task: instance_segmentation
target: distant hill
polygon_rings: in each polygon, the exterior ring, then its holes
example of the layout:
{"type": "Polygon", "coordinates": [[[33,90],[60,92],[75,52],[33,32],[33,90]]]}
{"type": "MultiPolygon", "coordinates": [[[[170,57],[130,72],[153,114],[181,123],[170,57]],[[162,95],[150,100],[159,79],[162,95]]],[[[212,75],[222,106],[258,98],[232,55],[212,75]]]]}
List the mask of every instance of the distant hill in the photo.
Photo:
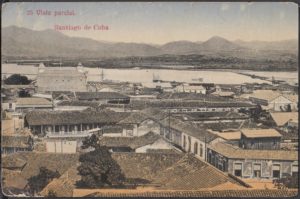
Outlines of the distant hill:
{"type": "Polygon", "coordinates": [[[256,50],[273,50],[291,52],[296,52],[298,49],[298,41],[295,39],[290,39],[292,40],[274,41],[252,41],[246,42],[248,41],[237,40],[233,42],[244,47],[256,50]]]}
{"type": "Polygon", "coordinates": [[[47,58],[51,57],[62,58],[75,58],[79,59],[84,58],[90,58],[97,59],[102,58],[127,57],[134,56],[141,57],[167,55],[187,55],[191,54],[221,56],[232,57],[236,57],[240,59],[280,59],[278,58],[287,60],[296,56],[298,48],[297,41],[293,40],[273,42],[261,42],[257,41],[251,42],[239,41],[229,41],[221,37],[215,36],[203,42],[179,41],[172,42],[162,45],[157,45],[141,43],[130,43],[98,41],[92,39],[66,36],[62,33],[52,30],[35,31],[30,29],[13,26],[2,28],[2,56],[33,58],[47,58]]]}

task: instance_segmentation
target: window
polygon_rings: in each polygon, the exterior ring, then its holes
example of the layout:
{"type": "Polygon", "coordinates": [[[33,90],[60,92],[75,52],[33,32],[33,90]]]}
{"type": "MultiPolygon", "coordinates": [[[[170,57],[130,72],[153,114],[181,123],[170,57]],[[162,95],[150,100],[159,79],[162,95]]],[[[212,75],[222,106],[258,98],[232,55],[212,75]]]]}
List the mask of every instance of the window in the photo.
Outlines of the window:
{"type": "Polygon", "coordinates": [[[12,109],[12,103],[9,103],[9,109],[12,109]]]}
{"type": "Polygon", "coordinates": [[[298,165],[292,165],[292,176],[297,175],[298,175],[298,165]]]}
{"type": "Polygon", "coordinates": [[[237,176],[241,177],[242,175],[242,163],[234,163],[234,175],[237,176]]]}
{"type": "Polygon", "coordinates": [[[192,137],[188,136],[188,152],[191,152],[191,138],[192,137]]]}
{"type": "Polygon", "coordinates": [[[260,178],[261,176],[261,164],[257,164],[257,163],[253,165],[253,176],[257,178],[260,178]]]}
{"type": "Polygon", "coordinates": [[[198,143],[196,141],[194,144],[194,152],[197,156],[198,154],[198,143]]]}
{"type": "Polygon", "coordinates": [[[273,178],[280,178],[280,165],[278,164],[274,164],[272,167],[272,172],[273,178]]]}
{"type": "MultiPolygon", "coordinates": [[[[212,164],[212,156],[211,158],[212,155],[210,150],[208,153],[208,162],[212,164]]],[[[201,150],[201,148],[199,149],[201,150]]],[[[201,155],[201,151],[200,152],[201,155]]]]}
{"type": "Polygon", "coordinates": [[[127,136],[133,136],[133,130],[127,130],[126,134],[127,132],[127,136]]]}
{"type": "Polygon", "coordinates": [[[203,157],[203,146],[204,145],[200,144],[200,157],[203,157]]]}

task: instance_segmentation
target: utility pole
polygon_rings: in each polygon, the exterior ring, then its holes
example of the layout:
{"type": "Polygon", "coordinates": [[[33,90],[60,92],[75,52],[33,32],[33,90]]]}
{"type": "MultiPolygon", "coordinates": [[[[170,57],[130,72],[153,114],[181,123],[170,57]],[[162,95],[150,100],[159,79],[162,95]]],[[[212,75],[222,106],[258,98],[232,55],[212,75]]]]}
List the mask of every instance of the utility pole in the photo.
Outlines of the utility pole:
{"type": "Polygon", "coordinates": [[[168,110],[169,122],[169,137],[171,135],[170,122],[170,117],[171,113],[170,115],[170,109],[168,110]]]}

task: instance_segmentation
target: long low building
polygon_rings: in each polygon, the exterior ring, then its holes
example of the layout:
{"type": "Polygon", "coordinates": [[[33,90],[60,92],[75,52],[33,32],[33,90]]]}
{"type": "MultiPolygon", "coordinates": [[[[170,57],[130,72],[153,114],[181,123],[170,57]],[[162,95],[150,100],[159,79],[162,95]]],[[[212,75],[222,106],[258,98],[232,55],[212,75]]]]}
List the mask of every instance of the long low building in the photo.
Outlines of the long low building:
{"type": "Polygon", "coordinates": [[[274,179],[289,175],[298,174],[298,151],[272,150],[249,150],[240,148],[221,141],[222,142],[216,142],[208,146],[207,153],[207,162],[208,162],[222,171],[227,172],[233,175],[244,178],[261,178],[274,179]]]}
{"type": "Polygon", "coordinates": [[[91,129],[98,128],[107,125],[115,124],[129,115],[126,113],[119,113],[111,111],[92,111],[88,110],[86,111],[32,111],[26,114],[24,122],[25,122],[25,126],[30,128],[33,133],[45,135],[47,134],[62,135],[68,135],[72,136],[79,135],[91,129]]]}
{"type": "Polygon", "coordinates": [[[75,94],[75,98],[81,101],[96,101],[104,103],[119,104],[128,104],[130,101],[130,97],[117,92],[76,92],[75,94]]]}
{"type": "Polygon", "coordinates": [[[189,153],[193,153],[196,156],[202,160],[206,160],[206,145],[210,142],[217,138],[217,136],[203,129],[198,128],[192,124],[187,122],[183,122],[180,120],[175,118],[169,117],[170,118],[166,118],[160,122],[161,126],[161,129],[160,134],[175,145],[180,148],[184,151],[189,153]]]}
{"type": "Polygon", "coordinates": [[[125,107],[125,108],[134,110],[138,110],[151,107],[154,108],[160,108],[166,111],[169,111],[173,113],[177,113],[198,112],[214,112],[233,111],[237,111],[242,109],[247,110],[254,108],[257,106],[248,102],[238,101],[213,101],[215,102],[207,101],[196,101],[174,100],[154,100],[144,101],[138,100],[140,101],[130,101],[132,102],[125,107]]]}

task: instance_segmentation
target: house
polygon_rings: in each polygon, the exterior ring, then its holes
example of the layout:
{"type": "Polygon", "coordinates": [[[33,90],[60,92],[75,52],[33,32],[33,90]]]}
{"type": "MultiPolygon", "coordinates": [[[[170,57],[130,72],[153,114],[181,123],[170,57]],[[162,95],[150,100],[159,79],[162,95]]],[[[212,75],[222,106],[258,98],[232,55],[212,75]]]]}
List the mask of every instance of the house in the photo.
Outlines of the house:
{"type": "Polygon", "coordinates": [[[16,99],[3,99],[1,102],[1,107],[4,111],[13,112],[16,110],[16,99]]]}
{"type": "Polygon", "coordinates": [[[232,145],[239,146],[239,145],[241,138],[241,132],[239,131],[231,131],[227,132],[213,132],[217,134],[216,135],[225,140],[232,145]]]}
{"type": "Polygon", "coordinates": [[[26,114],[24,121],[25,125],[37,134],[49,136],[72,137],[83,137],[91,133],[90,131],[94,129],[100,128],[105,125],[115,124],[123,119],[129,115],[126,113],[121,113],[110,111],[101,111],[87,110],[85,111],[32,111],[26,114]]]}
{"type": "Polygon", "coordinates": [[[169,151],[175,150],[174,146],[168,142],[163,139],[164,138],[159,138],[159,139],[153,142],[154,143],[149,143],[148,145],[142,146],[140,147],[135,149],[135,152],[138,153],[146,153],[158,151],[158,152],[162,151],[166,151],[171,150],[169,151]]]}
{"type": "Polygon", "coordinates": [[[50,137],[52,138],[47,138],[45,139],[46,145],[46,152],[51,153],[76,153],[77,151],[78,145],[78,141],[77,139],[59,138],[54,138],[50,137]]]}
{"type": "Polygon", "coordinates": [[[256,104],[257,104],[261,105],[264,109],[276,111],[280,111],[284,112],[289,111],[294,111],[298,109],[298,107],[297,103],[288,97],[278,92],[271,90],[254,90],[252,94],[248,94],[249,100],[256,104]]]}
{"type": "MultiPolygon", "coordinates": [[[[2,158],[1,165],[6,165],[6,172],[1,173],[5,179],[5,183],[0,185],[4,188],[8,189],[12,187],[19,188],[22,194],[27,192],[26,185],[30,177],[38,175],[41,167],[44,167],[52,171],[58,171],[59,174],[64,174],[70,167],[74,166],[78,162],[79,154],[62,154],[48,153],[26,152],[21,153],[16,153],[8,155],[2,158]],[[15,167],[22,167],[18,171],[14,171],[11,169],[15,167]]],[[[28,196],[32,198],[34,196],[30,195],[28,196]]],[[[60,189],[64,188],[63,185],[60,189]]]]}
{"type": "Polygon", "coordinates": [[[161,136],[157,134],[152,132],[150,132],[138,137],[107,137],[105,136],[100,139],[100,145],[105,146],[106,146],[114,152],[129,152],[146,153],[148,149],[149,150],[173,149],[175,148],[169,143],[164,140],[161,136]]]}
{"type": "Polygon", "coordinates": [[[151,107],[154,108],[159,108],[165,111],[169,111],[172,113],[177,113],[198,112],[216,112],[231,111],[235,111],[237,112],[242,109],[245,110],[249,110],[255,108],[256,108],[256,106],[252,104],[247,102],[234,100],[222,101],[190,100],[173,100],[169,99],[171,100],[158,100],[136,101],[132,101],[129,105],[124,108],[127,108],[133,110],[139,110],[151,107]]]}
{"type": "Polygon", "coordinates": [[[280,143],[282,135],[277,131],[274,129],[241,129],[240,147],[244,149],[268,150],[275,150],[280,149],[280,143]]]}
{"type": "Polygon", "coordinates": [[[218,137],[212,133],[207,131],[203,129],[200,129],[188,122],[182,122],[181,120],[171,117],[167,117],[169,118],[166,118],[160,122],[161,126],[161,130],[160,135],[161,135],[176,146],[180,148],[184,151],[190,153],[192,153],[199,158],[203,160],[206,160],[206,144],[212,141],[218,137]]]}
{"type": "Polygon", "coordinates": [[[42,63],[39,65],[36,84],[37,86],[37,91],[41,93],[46,93],[56,91],[87,91],[87,72],[85,71],[83,66],[82,66],[80,62],[77,67],[45,67],[42,63]]]}
{"type": "Polygon", "coordinates": [[[20,135],[14,134],[16,135],[2,135],[1,138],[1,153],[6,155],[8,154],[27,151],[32,151],[33,147],[33,138],[29,135],[20,135]]]}
{"type": "Polygon", "coordinates": [[[92,101],[88,101],[70,100],[60,100],[62,101],[58,101],[55,105],[54,110],[61,111],[82,111],[87,109],[91,109],[96,110],[100,108],[101,104],[100,102],[92,101]]]}
{"type": "Polygon", "coordinates": [[[230,91],[221,91],[217,92],[218,91],[212,93],[212,95],[214,95],[222,97],[230,98],[234,98],[235,94],[234,92],[230,91]]]}
{"type": "Polygon", "coordinates": [[[233,122],[241,122],[245,121],[249,119],[249,116],[245,114],[236,112],[229,111],[225,111],[223,112],[199,112],[183,113],[175,114],[177,113],[172,113],[173,116],[179,118],[180,118],[184,121],[192,121],[195,123],[217,123],[222,122],[220,123],[233,122]]]}
{"type": "Polygon", "coordinates": [[[76,91],[75,96],[79,101],[95,101],[103,103],[114,104],[126,104],[130,103],[130,97],[120,93],[116,92],[77,92],[76,91]]]}
{"type": "Polygon", "coordinates": [[[291,176],[294,173],[298,174],[298,151],[274,150],[263,150],[243,149],[229,144],[225,142],[220,141],[212,144],[208,145],[207,154],[207,162],[214,166],[222,171],[238,177],[245,178],[274,179],[289,175],[291,176]]]}
{"type": "Polygon", "coordinates": [[[271,112],[270,114],[273,121],[275,122],[276,126],[281,128],[286,131],[289,131],[289,129],[294,128],[298,129],[298,112],[271,112]]]}
{"type": "Polygon", "coordinates": [[[175,89],[175,91],[178,93],[197,93],[206,94],[206,88],[204,86],[200,85],[195,85],[185,84],[182,84],[178,85],[175,89]]]}
{"type": "Polygon", "coordinates": [[[44,98],[32,97],[27,97],[25,98],[17,98],[16,100],[15,111],[17,112],[21,112],[21,113],[25,111],[29,111],[37,109],[42,110],[51,110],[53,109],[53,105],[52,102],[44,98]]]}
{"type": "Polygon", "coordinates": [[[130,116],[122,120],[117,124],[119,124],[123,126],[123,129],[122,136],[130,136],[128,137],[136,136],[140,136],[144,135],[150,131],[159,134],[160,129],[160,125],[153,119],[149,116],[143,113],[139,112],[134,112],[130,113],[130,116]]]}

